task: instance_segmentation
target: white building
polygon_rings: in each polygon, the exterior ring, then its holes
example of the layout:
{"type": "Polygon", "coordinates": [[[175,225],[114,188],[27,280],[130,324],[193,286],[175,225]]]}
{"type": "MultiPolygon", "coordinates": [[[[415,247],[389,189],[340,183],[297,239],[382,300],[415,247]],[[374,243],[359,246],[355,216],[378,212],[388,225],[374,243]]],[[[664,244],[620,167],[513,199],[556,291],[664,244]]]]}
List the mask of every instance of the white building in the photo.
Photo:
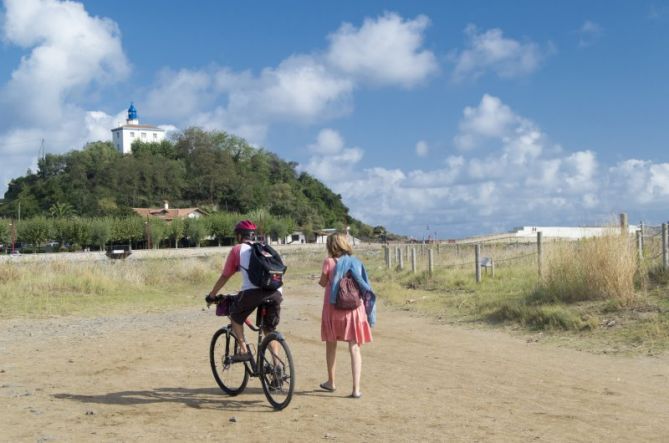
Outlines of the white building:
{"type": "MultiPolygon", "coordinates": [[[[538,232],[542,232],[543,238],[552,238],[575,239],[604,236],[608,234],[620,232],[620,228],[615,226],[595,227],[558,227],[525,226],[514,229],[513,234],[515,237],[536,238],[538,232]]],[[[628,232],[633,235],[639,227],[635,225],[628,225],[628,232]]]]}
{"type": "Polygon", "coordinates": [[[123,154],[128,154],[132,153],[131,145],[134,141],[139,140],[146,143],[155,142],[160,142],[165,139],[165,132],[163,129],[149,125],[140,125],[136,109],[131,102],[128,112],[128,118],[125,125],[112,129],[112,141],[119,152],[123,154]]]}

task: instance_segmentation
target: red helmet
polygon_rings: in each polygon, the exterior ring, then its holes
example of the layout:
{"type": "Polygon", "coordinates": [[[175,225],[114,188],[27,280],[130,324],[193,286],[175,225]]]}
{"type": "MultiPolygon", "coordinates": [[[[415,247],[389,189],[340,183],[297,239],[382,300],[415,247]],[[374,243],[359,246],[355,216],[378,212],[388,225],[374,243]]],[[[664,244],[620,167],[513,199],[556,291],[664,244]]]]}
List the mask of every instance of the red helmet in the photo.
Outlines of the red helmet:
{"type": "Polygon", "coordinates": [[[251,220],[243,220],[239,222],[238,222],[234,229],[236,233],[237,232],[255,231],[257,227],[256,226],[251,220]]]}

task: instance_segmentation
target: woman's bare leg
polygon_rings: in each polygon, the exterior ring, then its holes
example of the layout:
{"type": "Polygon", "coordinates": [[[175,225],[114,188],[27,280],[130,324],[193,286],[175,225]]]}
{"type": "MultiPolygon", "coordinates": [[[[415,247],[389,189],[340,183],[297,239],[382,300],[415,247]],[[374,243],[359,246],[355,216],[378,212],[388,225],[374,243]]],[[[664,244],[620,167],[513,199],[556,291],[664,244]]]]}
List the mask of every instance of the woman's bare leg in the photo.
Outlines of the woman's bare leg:
{"type": "Polygon", "coordinates": [[[326,344],[326,357],[328,376],[328,380],[327,385],[334,389],[336,387],[335,383],[336,359],[337,341],[331,342],[327,341],[326,344]]]}
{"type": "Polygon", "coordinates": [[[360,383],[361,373],[362,359],[361,354],[360,347],[357,343],[353,342],[349,342],[349,349],[351,357],[351,365],[353,380],[353,387],[352,396],[360,396],[360,383]]]}

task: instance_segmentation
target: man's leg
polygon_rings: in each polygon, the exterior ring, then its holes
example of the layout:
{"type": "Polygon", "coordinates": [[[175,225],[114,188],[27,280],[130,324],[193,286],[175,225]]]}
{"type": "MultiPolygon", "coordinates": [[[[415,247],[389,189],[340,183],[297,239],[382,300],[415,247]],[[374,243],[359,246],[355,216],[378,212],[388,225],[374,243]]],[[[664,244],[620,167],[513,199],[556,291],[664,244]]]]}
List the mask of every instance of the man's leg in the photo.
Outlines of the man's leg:
{"type": "Polygon", "coordinates": [[[248,348],[245,341],[243,324],[238,323],[231,319],[232,329],[238,340],[240,347],[240,353],[248,353],[248,348]]]}

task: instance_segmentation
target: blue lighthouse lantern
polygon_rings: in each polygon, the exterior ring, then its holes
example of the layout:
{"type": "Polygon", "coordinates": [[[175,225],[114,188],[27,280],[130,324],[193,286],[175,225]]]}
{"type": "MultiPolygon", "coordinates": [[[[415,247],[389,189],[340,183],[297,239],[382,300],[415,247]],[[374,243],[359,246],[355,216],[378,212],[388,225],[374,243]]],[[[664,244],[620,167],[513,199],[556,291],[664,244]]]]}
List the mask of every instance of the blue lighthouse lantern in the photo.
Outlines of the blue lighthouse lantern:
{"type": "Polygon", "coordinates": [[[128,121],[133,121],[138,119],[137,115],[137,111],[134,105],[135,104],[131,102],[131,104],[128,110],[128,121]]]}

